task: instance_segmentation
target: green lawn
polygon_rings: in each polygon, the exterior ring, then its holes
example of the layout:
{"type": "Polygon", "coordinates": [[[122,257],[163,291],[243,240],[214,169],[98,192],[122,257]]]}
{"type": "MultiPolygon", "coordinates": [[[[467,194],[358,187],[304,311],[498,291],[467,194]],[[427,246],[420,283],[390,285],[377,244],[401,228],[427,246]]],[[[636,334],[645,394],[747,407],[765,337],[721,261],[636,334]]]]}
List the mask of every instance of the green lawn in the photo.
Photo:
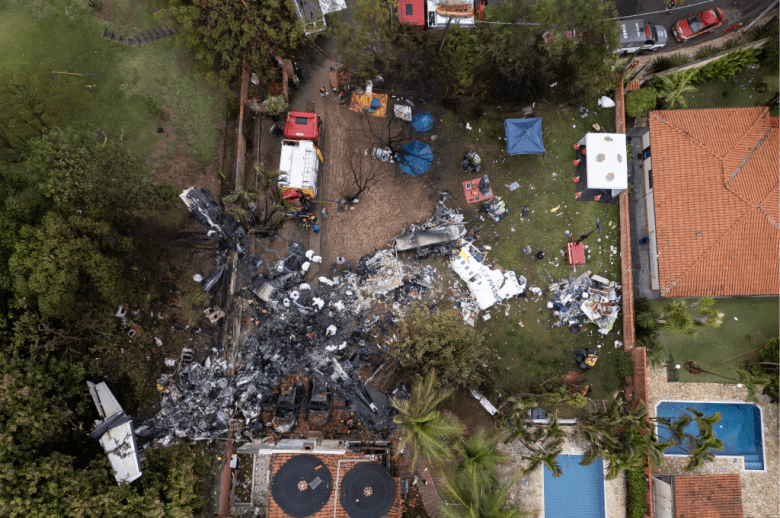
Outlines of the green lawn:
{"type": "Polygon", "coordinates": [[[778,92],[778,75],[771,73],[764,74],[761,69],[754,69],[746,68],[730,80],[696,85],[697,91],[684,95],[691,109],[698,108],[751,107],[764,104],[778,92]],[[765,77],[769,83],[769,91],[760,93],[755,90],[756,84],[765,77]]]}
{"type": "MultiPolygon", "coordinates": [[[[7,0],[0,4],[0,48],[4,49],[0,62],[0,73],[6,76],[26,66],[37,67],[42,65],[46,71],[54,71],[104,75],[87,77],[59,75],[60,81],[82,81],[85,89],[90,85],[87,107],[74,116],[107,133],[109,138],[125,140],[134,152],[146,156],[151,152],[155,143],[166,138],[156,132],[161,121],[148,107],[150,97],[161,107],[169,109],[172,129],[187,145],[188,150],[203,161],[210,161],[215,154],[219,131],[216,127],[222,106],[219,95],[191,70],[190,56],[177,45],[175,37],[164,38],[146,45],[128,46],[100,38],[104,27],[127,37],[160,25],[152,14],[162,6],[154,1],[117,0],[106,3],[105,20],[101,20],[87,5],[86,0],[7,0]]],[[[162,149],[163,155],[173,156],[173,149],[162,149]]]]}
{"type": "MultiPolygon", "coordinates": [[[[433,131],[457,142],[447,159],[447,170],[456,171],[465,148],[477,149],[483,159],[483,172],[488,174],[495,193],[505,199],[512,212],[497,224],[485,216],[483,223],[475,212],[480,204],[466,205],[460,184],[453,186],[454,196],[450,203],[464,210],[473,225],[483,225],[478,245],[492,247],[487,256],[488,264],[496,263],[527,277],[529,286],[538,286],[546,292],[541,296],[512,301],[509,314],[505,315],[506,306],[498,305],[490,309],[491,321],[477,324],[500,358],[494,365],[493,375],[496,381],[512,393],[529,390],[531,386],[556,375],[576,368],[571,350],[602,344],[601,357],[589,376],[589,383],[594,383],[595,397],[602,397],[619,387],[621,380],[618,374],[617,357],[623,350],[615,351],[614,341],[622,339],[622,311],[612,332],[606,337],[597,334],[595,324],[586,325],[577,336],[564,327],[552,327],[556,319],[546,307],[550,276],[556,280],[584,273],[584,268],[573,269],[566,266],[560,252],[569,238],[566,229],[576,236],[594,230],[596,217],[600,217],[604,234],[594,233],[585,243],[590,246],[586,267],[620,284],[619,255],[610,256],[610,244],[619,247],[618,210],[616,205],[575,201],[573,177],[574,144],[596,123],[606,130],[614,130],[614,109],[600,110],[595,104],[588,107],[592,115],[582,120],[578,110],[538,103],[539,116],[543,118],[543,133],[546,155],[525,155],[508,157],[504,163],[505,148],[503,119],[521,116],[505,107],[490,107],[471,131],[457,127],[458,117],[447,111],[433,131]],[[545,260],[537,261],[522,252],[525,245],[530,245],[534,252],[545,250],[545,260]],[[531,212],[525,220],[520,218],[522,206],[528,206],[531,212]],[[507,187],[517,180],[522,187],[512,193],[507,187]]],[[[440,271],[455,277],[441,262],[440,271]]],[[[460,173],[459,182],[469,179],[460,173]]]]}
{"type": "MultiPolygon", "coordinates": [[[[663,330],[663,339],[674,362],[681,365],[687,360],[695,360],[702,369],[718,375],[733,378],[737,377],[731,369],[739,366],[743,360],[757,360],[759,351],[755,349],[764,344],[768,339],[778,336],[779,328],[780,301],[775,297],[764,297],[760,298],[743,298],[715,299],[714,309],[724,314],[722,326],[702,328],[696,336],[687,335],[675,330],[663,330]]],[[[718,376],[704,373],[693,375],[680,368],[679,375],[679,382],[700,382],[737,383],[718,376]]],[[[660,314],[665,301],[651,301],[650,305],[655,312],[660,314]]],[[[691,314],[696,316],[695,307],[691,314]]]]}

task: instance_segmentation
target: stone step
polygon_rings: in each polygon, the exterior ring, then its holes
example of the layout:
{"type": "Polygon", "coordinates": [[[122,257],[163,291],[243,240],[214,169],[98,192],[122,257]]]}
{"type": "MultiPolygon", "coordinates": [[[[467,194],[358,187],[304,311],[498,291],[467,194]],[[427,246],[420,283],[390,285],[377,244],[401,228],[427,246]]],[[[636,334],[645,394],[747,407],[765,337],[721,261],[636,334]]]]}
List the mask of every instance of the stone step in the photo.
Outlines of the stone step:
{"type": "Polygon", "coordinates": [[[154,32],[157,34],[158,38],[162,38],[166,36],[166,34],[160,29],[154,29],[154,32]]]}
{"type": "Polygon", "coordinates": [[[119,42],[120,37],[117,34],[111,33],[110,38],[112,41],[119,42]]]}
{"type": "Polygon", "coordinates": [[[133,37],[128,38],[128,44],[131,45],[138,45],[139,43],[135,36],[131,36],[133,37]]]}
{"type": "Polygon", "coordinates": [[[147,33],[140,33],[135,36],[138,41],[143,44],[152,41],[146,34],[147,33]]]}
{"type": "Polygon", "coordinates": [[[176,28],[175,27],[171,27],[170,29],[169,27],[169,31],[172,33],[170,34],[176,34],[177,32],[176,28]]]}
{"type": "Polygon", "coordinates": [[[172,34],[174,34],[165,26],[161,26],[160,29],[164,34],[165,36],[169,36],[172,34]]]}
{"type": "Polygon", "coordinates": [[[155,32],[151,30],[150,30],[143,33],[150,39],[148,40],[153,41],[159,38],[155,32]]]}

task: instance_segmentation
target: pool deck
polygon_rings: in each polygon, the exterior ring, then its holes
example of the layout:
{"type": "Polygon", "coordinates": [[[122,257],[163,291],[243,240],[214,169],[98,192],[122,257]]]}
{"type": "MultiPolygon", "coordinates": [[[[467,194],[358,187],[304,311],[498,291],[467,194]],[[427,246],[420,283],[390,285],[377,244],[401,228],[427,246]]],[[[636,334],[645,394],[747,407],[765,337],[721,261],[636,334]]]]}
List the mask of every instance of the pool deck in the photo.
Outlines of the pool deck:
{"type": "MultiPolygon", "coordinates": [[[[542,466],[529,473],[524,474],[510,491],[510,503],[519,505],[528,510],[538,510],[536,518],[544,518],[544,467],[542,466]]],[[[623,473],[613,480],[604,480],[605,504],[605,518],[626,518],[626,491],[625,474],[623,473]]],[[[528,466],[528,461],[522,459],[523,455],[527,455],[531,452],[517,440],[511,443],[500,445],[500,450],[509,455],[509,462],[498,469],[503,481],[505,481],[528,466]]],[[[575,427],[566,426],[562,428],[569,433],[563,440],[561,455],[582,455],[587,448],[586,444],[575,427]]]]}
{"type": "MultiPolygon", "coordinates": [[[[762,433],[763,437],[765,472],[743,470],[743,459],[739,457],[717,457],[716,460],[689,474],[739,474],[741,479],[743,510],[744,518],[767,518],[780,516],[780,494],[777,489],[780,482],[780,464],[778,443],[780,443],[780,422],[777,405],[770,404],[768,396],[758,395],[758,405],[761,409],[763,425],[762,433]]],[[[745,387],[739,388],[735,384],[667,382],[665,368],[647,368],[648,397],[649,415],[654,416],[656,406],[659,402],[669,400],[732,403],[750,403],[745,387]]],[[[665,462],[653,470],[653,474],[686,474],[683,469],[687,462],[687,457],[667,457],[665,462]]]]}

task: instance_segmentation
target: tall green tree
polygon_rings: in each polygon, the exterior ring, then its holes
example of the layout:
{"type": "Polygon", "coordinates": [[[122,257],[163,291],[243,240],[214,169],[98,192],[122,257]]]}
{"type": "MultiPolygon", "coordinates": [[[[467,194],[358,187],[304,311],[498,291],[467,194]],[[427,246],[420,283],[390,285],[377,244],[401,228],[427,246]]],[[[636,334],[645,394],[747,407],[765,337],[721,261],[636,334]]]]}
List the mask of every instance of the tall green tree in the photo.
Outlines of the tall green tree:
{"type": "Polygon", "coordinates": [[[456,418],[442,414],[436,408],[440,403],[451,395],[452,390],[438,390],[435,370],[430,370],[424,378],[416,381],[412,388],[411,399],[391,399],[391,404],[399,412],[393,418],[394,422],[401,427],[401,441],[398,449],[410,448],[412,457],[412,466],[415,466],[420,452],[432,467],[441,467],[444,462],[452,457],[453,451],[449,443],[452,438],[462,435],[463,427],[456,418]]]}
{"type": "Polygon", "coordinates": [[[503,484],[496,479],[487,479],[479,474],[476,470],[470,469],[459,472],[456,477],[445,477],[444,489],[449,501],[440,505],[439,511],[445,518],[518,518],[524,516],[536,515],[537,511],[527,511],[518,506],[509,504],[509,492],[519,478],[519,473],[503,484]]]}
{"type": "Polygon", "coordinates": [[[334,30],[338,45],[338,49],[343,58],[346,67],[356,69],[362,75],[371,77],[380,72],[384,72],[395,65],[399,57],[399,49],[396,43],[396,39],[400,26],[395,10],[397,3],[387,0],[358,0],[356,8],[349,8],[354,21],[350,24],[342,23],[334,30]]]}
{"type": "Polygon", "coordinates": [[[167,12],[177,21],[180,36],[207,70],[206,77],[214,84],[229,94],[236,95],[235,88],[242,72],[241,66],[245,51],[250,69],[259,75],[265,83],[281,80],[277,64],[273,59],[272,51],[283,58],[291,57],[303,41],[302,21],[298,18],[293,0],[208,0],[193,4],[184,0],[173,0],[167,12]]]}
{"type": "Polygon", "coordinates": [[[455,452],[460,460],[460,472],[473,471],[486,478],[485,483],[492,484],[497,483],[497,468],[506,462],[508,457],[498,449],[499,436],[480,427],[471,436],[463,438],[455,447],[455,452]]]}
{"type": "Polygon", "coordinates": [[[423,305],[414,304],[398,327],[399,339],[391,348],[389,352],[392,357],[399,359],[402,367],[416,379],[420,379],[431,369],[435,369],[439,376],[438,382],[441,387],[456,387],[473,388],[478,386],[484,381],[486,374],[486,365],[492,351],[485,345],[483,335],[463,322],[462,318],[453,310],[440,311],[432,316],[423,305]]]}
{"type": "Polygon", "coordinates": [[[92,304],[112,305],[124,299],[136,275],[131,260],[134,247],[131,235],[131,223],[135,216],[166,206],[172,195],[171,190],[154,185],[147,167],[120,143],[105,143],[81,127],[54,128],[29,143],[30,148],[21,167],[4,171],[0,177],[0,206],[3,216],[0,220],[0,285],[7,290],[4,294],[21,307],[33,307],[45,318],[74,319],[92,304]]]}
{"type": "Polygon", "coordinates": [[[615,86],[620,75],[613,68],[613,52],[618,43],[618,24],[608,19],[617,15],[613,4],[605,0],[543,0],[531,4],[515,0],[488,7],[488,19],[507,23],[511,25],[479,25],[478,55],[486,75],[494,77],[498,95],[518,95],[522,101],[537,100],[547,95],[565,102],[577,102],[585,98],[591,98],[615,86]],[[546,32],[550,36],[546,41],[541,35],[546,32]],[[574,32],[571,38],[566,37],[567,31],[574,32]]]}
{"type": "Polygon", "coordinates": [[[0,161],[21,162],[29,149],[29,141],[42,135],[46,129],[55,126],[64,120],[74,109],[84,106],[87,97],[83,81],[67,75],[54,76],[50,65],[43,64],[37,67],[26,66],[5,76],[4,80],[0,81],[0,161]]]}

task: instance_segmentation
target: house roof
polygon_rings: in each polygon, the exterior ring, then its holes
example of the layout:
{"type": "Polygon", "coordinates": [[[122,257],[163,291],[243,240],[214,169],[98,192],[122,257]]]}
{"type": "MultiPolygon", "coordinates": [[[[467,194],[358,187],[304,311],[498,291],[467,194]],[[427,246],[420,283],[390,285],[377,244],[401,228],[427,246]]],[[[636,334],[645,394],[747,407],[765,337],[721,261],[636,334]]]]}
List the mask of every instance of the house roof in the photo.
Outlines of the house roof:
{"type": "MultiPolygon", "coordinates": [[[[322,462],[331,474],[333,481],[331,495],[327,502],[322,508],[311,514],[309,518],[351,518],[347,512],[341,504],[341,496],[343,481],[346,474],[358,464],[356,460],[365,460],[367,456],[348,451],[342,455],[316,455],[317,459],[322,462]],[[335,504],[336,509],[334,514],[334,501],[338,491],[339,499],[335,504]]],[[[375,518],[402,518],[404,510],[403,500],[398,490],[389,511],[375,518]]],[[[298,455],[286,454],[273,454],[270,459],[270,473],[272,478],[291,458],[298,455]]],[[[274,498],[272,485],[268,509],[268,518],[291,518],[282,509],[274,498]]],[[[400,479],[395,477],[395,488],[399,487],[400,479]]]]}
{"type": "Polygon", "coordinates": [[[772,295],[780,294],[780,198],[778,194],[778,173],[780,169],[779,130],[767,107],[694,110],[652,111],[649,117],[652,158],[652,174],[661,297],[772,295]]]}
{"type": "Polygon", "coordinates": [[[723,475],[703,475],[675,476],[674,481],[674,500],[675,518],[743,518],[740,474],[725,474],[723,475]]]}
{"type": "Polygon", "coordinates": [[[421,26],[425,24],[424,4],[423,0],[399,0],[399,19],[402,24],[418,25],[421,26]]]}

